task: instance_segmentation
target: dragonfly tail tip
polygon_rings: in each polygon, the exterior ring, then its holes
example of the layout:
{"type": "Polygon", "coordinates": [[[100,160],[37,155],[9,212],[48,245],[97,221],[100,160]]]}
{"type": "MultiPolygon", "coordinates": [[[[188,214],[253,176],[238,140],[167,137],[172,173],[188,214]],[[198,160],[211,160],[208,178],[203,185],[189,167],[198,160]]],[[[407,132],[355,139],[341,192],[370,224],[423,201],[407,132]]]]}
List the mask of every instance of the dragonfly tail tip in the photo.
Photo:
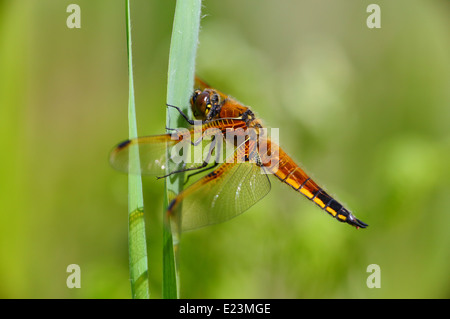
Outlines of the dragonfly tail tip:
{"type": "Polygon", "coordinates": [[[361,228],[363,229],[369,226],[369,225],[365,223],[360,220],[355,218],[354,222],[354,226],[358,229],[361,228]]]}

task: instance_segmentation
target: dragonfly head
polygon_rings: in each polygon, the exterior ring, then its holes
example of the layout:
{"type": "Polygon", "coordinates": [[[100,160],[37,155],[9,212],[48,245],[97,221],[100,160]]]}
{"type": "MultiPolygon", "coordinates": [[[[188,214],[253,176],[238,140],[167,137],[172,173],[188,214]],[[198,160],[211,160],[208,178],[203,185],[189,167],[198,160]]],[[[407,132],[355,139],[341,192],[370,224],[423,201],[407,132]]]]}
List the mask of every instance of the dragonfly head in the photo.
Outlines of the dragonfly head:
{"type": "Polygon", "coordinates": [[[209,120],[213,118],[218,114],[219,102],[219,95],[212,89],[206,89],[202,91],[200,90],[195,90],[191,98],[190,102],[193,113],[196,119],[203,120],[201,121],[209,120]]]}

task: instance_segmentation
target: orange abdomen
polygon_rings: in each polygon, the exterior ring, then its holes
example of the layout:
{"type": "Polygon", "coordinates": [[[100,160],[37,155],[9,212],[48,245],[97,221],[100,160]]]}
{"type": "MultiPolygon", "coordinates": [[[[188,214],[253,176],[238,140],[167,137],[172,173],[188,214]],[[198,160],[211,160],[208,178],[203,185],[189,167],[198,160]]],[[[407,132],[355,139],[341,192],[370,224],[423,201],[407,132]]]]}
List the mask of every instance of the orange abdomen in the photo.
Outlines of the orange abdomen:
{"type": "MultiPolygon", "coordinates": [[[[295,190],[311,200],[321,208],[341,222],[345,222],[358,227],[364,227],[368,225],[363,224],[358,220],[346,209],[338,202],[321,188],[286,154],[282,149],[278,148],[278,154],[269,155],[265,154],[261,158],[263,165],[268,170],[284,183],[288,184],[290,186],[295,190]]],[[[271,144],[273,144],[269,140],[267,148],[270,150],[271,144]]]]}

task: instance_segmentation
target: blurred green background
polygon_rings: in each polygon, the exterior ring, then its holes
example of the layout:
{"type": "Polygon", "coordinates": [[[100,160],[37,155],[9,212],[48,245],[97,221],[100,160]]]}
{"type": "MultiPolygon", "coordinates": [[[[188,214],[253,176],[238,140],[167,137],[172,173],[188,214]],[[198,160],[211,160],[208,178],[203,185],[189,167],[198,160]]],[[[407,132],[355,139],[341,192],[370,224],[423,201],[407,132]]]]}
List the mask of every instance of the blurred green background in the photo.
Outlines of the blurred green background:
{"type": "MultiPolygon", "coordinates": [[[[205,1],[203,7],[197,62],[198,74],[221,90],[252,106],[268,126],[280,128],[280,144],[315,180],[370,226],[361,231],[337,222],[287,186],[274,179],[271,193],[246,213],[226,223],[183,234],[180,254],[181,298],[450,298],[450,217],[449,213],[450,175],[450,2],[445,0],[350,1],[346,0],[263,1],[257,0],[205,1]],[[366,6],[375,2],[381,6],[381,29],[368,29],[366,6]],[[381,266],[381,288],[368,289],[366,282],[369,264],[381,266]]],[[[129,298],[127,235],[127,176],[110,169],[107,156],[114,145],[127,137],[127,100],[128,94],[124,0],[106,1],[0,0],[0,266],[0,298],[129,298]],[[81,289],[66,288],[66,266],[75,263],[81,266],[81,289]],[[71,2],[81,6],[81,29],[68,29],[66,8],[71,2]]],[[[167,65],[175,1],[132,0],[132,16],[135,84],[139,134],[144,135],[164,133],[167,65]]],[[[147,176],[144,185],[148,237],[151,298],[161,298],[163,183],[147,176]]]]}

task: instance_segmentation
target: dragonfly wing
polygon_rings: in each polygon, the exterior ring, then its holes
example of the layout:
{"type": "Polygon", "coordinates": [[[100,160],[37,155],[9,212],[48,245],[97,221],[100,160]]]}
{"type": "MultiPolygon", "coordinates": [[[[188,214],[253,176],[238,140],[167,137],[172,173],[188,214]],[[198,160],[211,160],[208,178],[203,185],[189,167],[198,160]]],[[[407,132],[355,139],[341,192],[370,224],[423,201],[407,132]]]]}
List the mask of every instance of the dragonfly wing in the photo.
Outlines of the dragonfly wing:
{"type": "Polygon", "coordinates": [[[212,143],[212,138],[216,137],[216,142],[223,139],[222,130],[239,127],[244,122],[230,119],[226,120],[221,119],[204,124],[199,127],[195,127],[190,130],[184,129],[177,129],[172,134],[168,134],[140,137],[122,142],[115,147],[110,155],[110,162],[113,167],[120,171],[133,174],[156,175],[162,176],[166,174],[166,164],[168,156],[176,164],[180,164],[183,169],[193,169],[205,162],[209,162],[212,158],[208,155],[215,147],[219,148],[225,143],[212,143]],[[130,155],[135,155],[139,154],[140,165],[133,165],[133,161],[130,162],[130,155]]]}
{"type": "Polygon", "coordinates": [[[182,212],[181,219],[183,231],[190,230],[213,224],[223,222],[237,216],[245,211],[269,193],[271,186],[267,175],[261,172],[261,168],[254,163],[244,162],[246,163],[224,163],[217,169],[196,182],[179,194],[170,204],[168,214],[173,214],[177,206],[182,202],[182,212]]]}
{"type": "MultiPolygon", "coordinates": [[[[156,175],[162,176],[166,174],[167,157],[169,156],[172,161],[183,164],[185,168],[193,167],[199,164],[194,161],[192,157],[189,157],[191,153],[191,143],[190,132],[187,131],[186,135],[169,134],[141,137],[125,141],[117,145],[110,154],[110,162],[113,167],[120,171],[133,174],[156,175]],[[130,161],[130,156],[134,154],[139,156],[140,165],[133,165],[134,161],[130,161]]],[[[202,163],[202,158],[197,162],[202,163]]]]}

